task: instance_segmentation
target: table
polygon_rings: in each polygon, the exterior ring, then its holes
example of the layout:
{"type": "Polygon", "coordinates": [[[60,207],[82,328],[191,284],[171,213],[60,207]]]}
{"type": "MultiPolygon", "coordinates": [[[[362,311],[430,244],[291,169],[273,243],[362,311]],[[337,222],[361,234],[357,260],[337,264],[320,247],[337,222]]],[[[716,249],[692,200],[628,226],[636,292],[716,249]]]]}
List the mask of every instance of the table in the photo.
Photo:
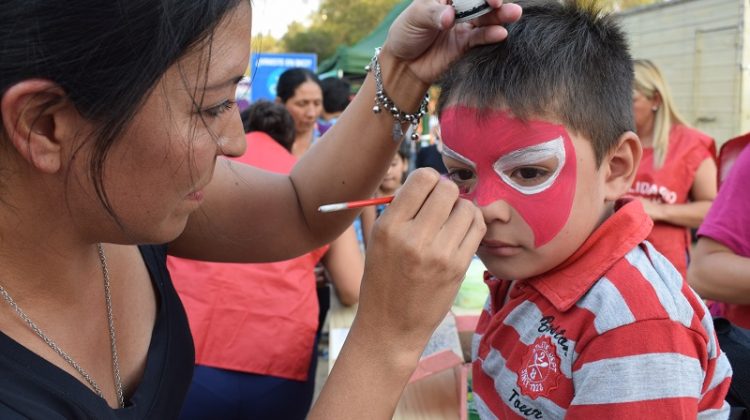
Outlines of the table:
{"type": "MultiPolygon", "coordinates": [[[[394,419],[403,420],[453,420],[466,418],[466,385],[469,365],[461,365],[453,369],[448,369],[408,384],[395,411],[394,419]]],[[[486,287],[480,289],[485,291],[485,296],[477,296],[477,284],[481,284],[484,267],[478,259],[473,259],[456,302],[471,302],[472,307],[453,306],[452,313],[464,317],[462,324],[469,318],[477,319],[482,309],[476,302],[482,302],[488,292],[486,287]]],[[[329,373],[335,361],[345,336],[354,319],[357,309],[356,305],[349,307],[342,306],[334,296],[331,301],[331,307],[329,313],[329,373]]]]}
{"type": "MultiPolygon", "coordinates": [[[[453,420],[460,419],[460,412],[462,404],[459,393],[461,382],[461,373],[460,369],[449,369],[408,384],[397,407],[393,418],[399,420],[453,420]]],[[[348,329],[351,325],[357,310],[356,305],[351,307],[344,307],[333,303],[329,315],[329,372],[333,365],[341,344],[336,336],[341,329],[348,329]]]]}

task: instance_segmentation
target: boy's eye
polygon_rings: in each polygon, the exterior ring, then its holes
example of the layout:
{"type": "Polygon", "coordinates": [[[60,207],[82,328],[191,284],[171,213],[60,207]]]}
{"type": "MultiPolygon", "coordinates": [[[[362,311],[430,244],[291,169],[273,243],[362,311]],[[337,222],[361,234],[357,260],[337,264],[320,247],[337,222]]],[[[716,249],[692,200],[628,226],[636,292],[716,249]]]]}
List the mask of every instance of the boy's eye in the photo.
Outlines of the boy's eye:
{"type": "Polygon", "coordinates": [[[471,182],[474,178],[474,174],[471,170],[463,168],[456,168],[448,170],[448,178],[456,184],[459,188],[460,194],[465,194],[469,192],[471,182]]]}
{"type": "Polygon", "coordinates": [[[509,174],[508,172],[508,177],[520,186],[535,186],[545,182],[549,177],[552,172],[543,167],[533,166],[526,166],[513,169],[509,174]]]}
{"type": "Polygon", "coordinates": [[[459,183],[460,182],[470,181],[473,177],[473,172],[467,169],[451,169],[449,172],[449,178],[455,182],[459,183]]]}
{"type": "Polygon", "coordinates": [[[225,112],[232,109],[236,102],[233,100],[225,100],[219,104],[202,110],[201,112],[205,115],[210,117],[215,118],[219,116],[225,112]]]}

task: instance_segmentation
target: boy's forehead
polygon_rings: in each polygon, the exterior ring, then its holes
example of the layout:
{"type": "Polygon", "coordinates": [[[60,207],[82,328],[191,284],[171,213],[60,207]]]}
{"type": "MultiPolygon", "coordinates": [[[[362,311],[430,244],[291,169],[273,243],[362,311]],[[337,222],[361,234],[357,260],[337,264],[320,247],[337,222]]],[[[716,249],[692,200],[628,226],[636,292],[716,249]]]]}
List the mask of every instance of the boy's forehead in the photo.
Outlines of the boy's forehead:
{"type": "Polygon", "coordinates": [[[482,110],[470,106],[458,105],[446,107],[441,116],[441,128],[443,141],[451,149],[473,155],[498,156],[520,149],[548,142],[561,137],[565,138],[570,136],[565,126],[557,122],[540,119],[526,119],[518,118],[507,110],[503,109],[482,110]]]}

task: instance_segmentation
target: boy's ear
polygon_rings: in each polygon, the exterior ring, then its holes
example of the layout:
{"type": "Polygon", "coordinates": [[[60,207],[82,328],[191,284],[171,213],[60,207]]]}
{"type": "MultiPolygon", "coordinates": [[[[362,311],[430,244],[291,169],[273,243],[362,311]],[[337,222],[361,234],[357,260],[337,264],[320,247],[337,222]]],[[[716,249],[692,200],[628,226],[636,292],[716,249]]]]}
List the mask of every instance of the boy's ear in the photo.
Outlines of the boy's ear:
{"type": "Polygon", "coordinates": [[[618,140],[616,147],[606,156],[602,166],[603,171],[605,171],[605,201],[614,201],[620,198],[628,191],[632,184],[637,173],[642,154],[642,145],[637,135],[632,130],[622,134],[618,140]]]}
{"type": "Polygon", "coordinates": [[[3,134],[23,159],[38,170],[47,173],[56,173],[60,169],[62,161],[62,153],[61,140],[73,130],[70,111],[72,105],[67,99],[64,90],[52,81],[32,79],[22,81],[12,86],[3,94],[0,106],[2,116],[3,134]]]}

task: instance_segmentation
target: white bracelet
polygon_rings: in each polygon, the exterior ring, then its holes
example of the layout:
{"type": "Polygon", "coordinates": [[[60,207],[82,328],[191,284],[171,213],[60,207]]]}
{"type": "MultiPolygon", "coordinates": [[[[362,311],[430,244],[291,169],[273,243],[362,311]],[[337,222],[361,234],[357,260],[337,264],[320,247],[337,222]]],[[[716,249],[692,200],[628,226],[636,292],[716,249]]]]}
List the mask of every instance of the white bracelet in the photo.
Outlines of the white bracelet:
{"type": "Polygon", "coordinates": [[[419,122],[426,112],[429,101],[429,93],[425,94],[418,111],[414,113],[406,113],[400,110],[386,93],[383,86],[382,74],[380,64],[378,58],[381,48],[376,48],[375,53],[370,62],[370,64],[364,68],[368,72],[372,71],[375,79],[376,87],[375,105],[372,109],[375,114],[380,113],[384,108],[390,112],[394,119],[393,134],[393,140],[397,143],[405,138],[405,134],[401,126],[406,123],[411,124],[412,128],[411,140],[415,141],[419,140],[420,136],[417,132],[419,122]]]}

